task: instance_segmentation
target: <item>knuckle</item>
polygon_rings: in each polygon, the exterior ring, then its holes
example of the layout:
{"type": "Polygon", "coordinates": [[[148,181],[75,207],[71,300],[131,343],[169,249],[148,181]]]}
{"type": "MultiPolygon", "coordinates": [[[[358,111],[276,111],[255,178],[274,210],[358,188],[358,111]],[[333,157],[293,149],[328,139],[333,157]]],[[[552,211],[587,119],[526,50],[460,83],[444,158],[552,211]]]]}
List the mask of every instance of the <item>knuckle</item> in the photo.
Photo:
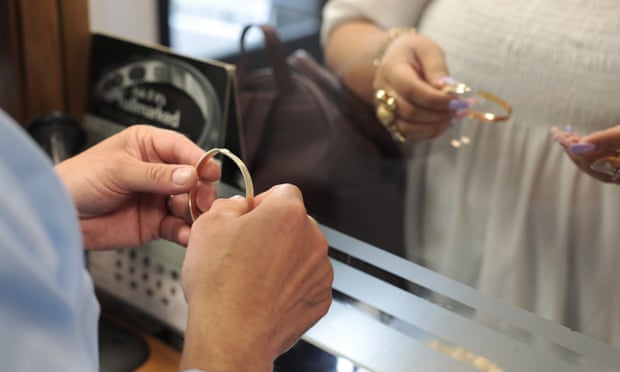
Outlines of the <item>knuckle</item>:
{"type": "Polygon", "coordinates": [[[418,88],[414,85],[405,85],[400,88],[400,96],[407,100],[409,102],[413,101],[413,97],[416,97],[416,95],[419,95],[418,88]]]}
{"type": "Polygon", "coordinates": [[[214,200],[209,211],[210,211],[209,215],[214,217],[225,213],[230,207],[230,200],[226,199],[218,199],[214,200]]]}
{"type": "Polygon", "coordinates": [[[318,242],[317,244],[319,248],[320,246],[320,253],[325,257],[327,257],[329,248],[329,244],[327,239],[325,235],[319,231],[317,234],[318,236],[318,242]]]}
{"type": "Polygon", "coordinates": [[[304,204],[301,199],[293,198],[288,198],[279,202],[278,208],[280,211],[280,217],[288,221],[297,225],[305,222],[308,218],[306,209],[304,204]]]}
{"type": "Polygon", "coordinates": [[[146,168],[146,177],[151,181],[155,182],[164,178],[166,173],[166,171],[160,167],[156,166],[150,166],[146,168]]]}

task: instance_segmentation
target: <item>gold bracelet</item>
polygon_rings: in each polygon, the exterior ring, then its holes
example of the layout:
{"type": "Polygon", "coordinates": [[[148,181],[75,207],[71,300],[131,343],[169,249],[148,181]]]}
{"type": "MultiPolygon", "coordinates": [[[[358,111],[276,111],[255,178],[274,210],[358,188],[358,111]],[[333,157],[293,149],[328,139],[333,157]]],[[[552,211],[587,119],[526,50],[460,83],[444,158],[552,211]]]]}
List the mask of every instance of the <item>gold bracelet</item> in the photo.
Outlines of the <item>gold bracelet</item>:
{"type": "Polygon", "coordinates": [[[372,62],[374,67],[378,67],[385,52],[390,44],[397,38],[405,34],[410,34],[412,35],[417,33],[416,28],[410,27],[409,28],[405,27],[400,27],[398,28],[392,28],[387,31],[387,36],[385,40],[378,51],[375,55],[372,62]]]}
{"type": "MultiPolygon", "coordinates": [[[[205,152],[196,164],[195,167],[198,174],[200,174],[202,167],[212,158],[217,154],[220,154],[225,156],[232,160],[238,167],[244,180],[246,197],[249,203],[252,203],[254,195],[254,186],[249,171],[243,161],[228,149],[224,148],[214,148],[205,152]]],[[[194,187],[189,194],[188,203],[190,214],[192,221],[195,221],[201,213],[197,205],[197,194],[198,188],[194,187]]]]}
{"type": "Polygon", "coordinates": [[[508,120],[512,113],[512,108],[510,104],[501,98],[487,91],[474,91],[468,86],[461,82],[455,82],[457,83],[445,85],[442,89],[443,92],[453,94],[462,97],[461,99],[468,99],[473,102],[473,106],[466,110],[468,116],[477,120],[492,123],[503,122],[508,120]],[[495,107],[501,109],[494,112],[475,109],[476,104],[478,104],[483,101],[493,104],[495,107]]]}

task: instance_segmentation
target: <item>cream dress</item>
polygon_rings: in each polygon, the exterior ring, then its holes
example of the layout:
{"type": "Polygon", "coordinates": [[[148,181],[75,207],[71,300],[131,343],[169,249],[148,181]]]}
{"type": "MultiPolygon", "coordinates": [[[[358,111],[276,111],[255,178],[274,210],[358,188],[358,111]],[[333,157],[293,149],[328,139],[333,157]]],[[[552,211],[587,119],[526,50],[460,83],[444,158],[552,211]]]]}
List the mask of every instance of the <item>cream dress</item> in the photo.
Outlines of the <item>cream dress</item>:
{"type": "Polygon", "coordinates": [[[603,341],[620,347],[620,186],[602,183],[579,171],[549,134],[550,127],[571,124],[575,131],[582,134],[620,124],[620,4],[616,0],[440,0],[426,2],[409,0],[331,0],[325,8],[323,37],[341,21],[351,18],[368,18],[385,27],[412,25],[443,47],[451,76],[476,88],[490,91],[510,101],[515,112],[509,122],[492,125],[468,120],[433,141],[412,143],[409,163],[406,228],[408,257],[443,274],[603,341]],[[471,141],[457,149],[450,144],[453,139],[464,139],[471,141]]]}

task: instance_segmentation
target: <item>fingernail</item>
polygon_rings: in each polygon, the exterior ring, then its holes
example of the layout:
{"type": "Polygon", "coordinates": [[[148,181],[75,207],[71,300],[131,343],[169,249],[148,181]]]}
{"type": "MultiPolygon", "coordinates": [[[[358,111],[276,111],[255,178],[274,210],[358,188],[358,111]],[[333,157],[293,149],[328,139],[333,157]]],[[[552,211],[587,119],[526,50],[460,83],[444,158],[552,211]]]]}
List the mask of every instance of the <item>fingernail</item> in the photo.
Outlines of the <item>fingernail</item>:
{"type": "Polygon", "coordinates": [[[568,123],[565,127],[565,130],[564,131],[568,133],[572,134],[573,132],[572,126],[569,124],[568,123]]]}
{"type": "Polygon", "coordinates": [[[469,108],[470,107],[470,103],[468,101],[457,99],[453,99],[449,101],[449,108],[452,110],[456,110],[469,108]]]}
{"type": "Polygon", "coordinates": [[[572,145],[574,144],[568,140],[561,135],[556,133],[557,134],[553,134],[552,137],[553,141],[565,147],[571,148],[569,147],[572,145]]]}
{"type": "Polygon", "coordinates": [[[172,176],[172,180],[174,184],[182,186],[185,185],[191,181],[193,172],[193,168],[189,167],[180,167],[173,171],[172,176]]]}
{"type": "Polygon", "coordinates": [[[442,78],[441,77],[440,82],[441,82],[448,85],[457,85],[459,82],[455,79],[449,76],[446,76],[442,78]]]}
{"type": "Polygon", "coordinates": [[[181,243],[182,241],[184,245],[186,245],[189,239],[191,229],[187,226],[184,226],[180,228],[178,232],[178,239],[181,243]]]}
{"type": "Polygon", "coordinates": [[[586,143],[577,143],[569,146],[569,151],[574,154],[581,154],[590,152],[594,150],[595,149],[595,145],[594,144],[586,143]]]}

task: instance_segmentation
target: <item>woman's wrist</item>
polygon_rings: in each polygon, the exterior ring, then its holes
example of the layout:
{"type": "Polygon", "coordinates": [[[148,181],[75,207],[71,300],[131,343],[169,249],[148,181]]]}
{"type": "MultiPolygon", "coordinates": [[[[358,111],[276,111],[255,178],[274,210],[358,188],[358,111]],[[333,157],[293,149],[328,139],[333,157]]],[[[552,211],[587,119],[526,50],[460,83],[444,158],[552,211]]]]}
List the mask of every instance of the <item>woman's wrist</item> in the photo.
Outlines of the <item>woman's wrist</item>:
{"type": "Polygon", "coordinates": [[[387,49],[393,41],[402,36],[409,35],[413,35],[417,33],[416,29],[412,27],[400,27],[396,28],[393,28],[386,30],[385,38],[379,47],[376,53],[373,58],[372,63],[376,69],[380,64],[384,54],[387,49]]]}

